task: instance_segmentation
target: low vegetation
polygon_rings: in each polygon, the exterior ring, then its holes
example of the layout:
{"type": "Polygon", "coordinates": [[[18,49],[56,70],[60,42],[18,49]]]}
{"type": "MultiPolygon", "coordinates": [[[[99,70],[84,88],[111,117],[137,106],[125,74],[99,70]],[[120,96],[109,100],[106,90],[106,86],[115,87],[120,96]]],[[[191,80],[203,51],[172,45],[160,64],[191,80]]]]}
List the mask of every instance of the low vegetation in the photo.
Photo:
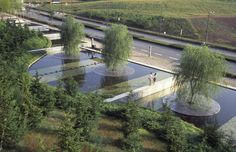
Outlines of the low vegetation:
{"type": "Polygon", "coordinates": [[[210,0],[206,1],[202,0],[196,0],[192,1],[184,0],[167,0],[163,1],[149,0],[114,0],[110,1],[106,0],[101,0],[97,1],[95,0],[93,1],[85,2],[64,5],[62,11],[60,5],[45,5],[42,9],[61,11],[71,13],[82,16],[101,20],[106,21],[117,22],[125,24],[129,26],[150,30],[162,33],[166,32],[166,34],[190,38],[196,39],[204,41],[208,12],[214,11],[214,15],[211,16],[209,30],[209,41],[234,46],[236,45],[235,38],[235,28],[231,28],[234,26],[235,22],[233,21],[236,14],[235,9],[236,5],[235,1],[217,0],[210,0]]]}

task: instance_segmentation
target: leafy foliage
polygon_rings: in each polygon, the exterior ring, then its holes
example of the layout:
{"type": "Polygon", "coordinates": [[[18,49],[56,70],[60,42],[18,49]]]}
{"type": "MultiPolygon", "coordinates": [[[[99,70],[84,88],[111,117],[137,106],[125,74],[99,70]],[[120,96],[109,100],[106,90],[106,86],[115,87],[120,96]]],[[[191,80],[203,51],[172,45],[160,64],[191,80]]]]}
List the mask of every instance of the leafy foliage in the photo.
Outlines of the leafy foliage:
{"type": "Polygon", "coordinates": [[[203,138],[207,140],[206,141],[208,144],[212,149],[212,151],[221,152],[221,151],[228,152],[234,152],[236,151],[235,148],[236,148],[234,145],[233,147],[233,142],[231,137],[225,134],[220,130],[219,131],[216,125],[209,125],[204,128],[203,138]]]}
{"type": "Polygon", "coordinates": [[[67,94],[66,91],[63,86],[62,82],[60,81],[58,86],[57,87],[55,91],[55,95],[56,101],[55,106],[60,109],[67,110],[69,110],[72,106],[73,108],[74,102],[74,98],[67,94]]]}
{"type": "Polygon", "coordinates": [[[64,122],[62,128],[61,126],[60,134],[60,138],[61,138],[60,142],[60,146],[63,151],[68,152],[80,152],[81,150],[81,140],[80,133],[79,129],[75,129],[74,127],[74,123],[69,119],[64,122]]]}
{"type": "Polygon", "coordinates": [[[14,60],[7,60],[1,56],[0,59],[0,78],[1,76],[0,83],[0,123],[1,121],[0,128],[0,134],[1,138],[0,144],[1,150],[2,146],[4,149],[15,145],[21,138],[27,129],[31,129],[37,126],[41,119],[41,111],[35,104],[32,96],[29,89],[30,87],[30,79],[28,74],[26,70],[27,56],[23,56],[19,57],[14,60]]]}
{"type": "Polygon", "coordinates": [[[65,85],[65,87],[64,85],[67,94],[71,96],[75,97],[78,92],[79,89],[78,84],[73,77],[70,77],[68,78],[64,81],[65,85]]]}
{"type": "Polygon", "coordinates": [[[100,109],[101,105],[102,99],[93,94],[81,95],[83,94],[79,95],[76,98],[78,102],[76,104],[76,111],[75,124],[75,128],[81,130],[81,140],[84,141],[88,141],[93,139],[100,113],[101,107],[100,109]]]}
{"type": "Polygon", "coordinates": [[[76,21],[71,17],[67,17],[62,25],[60,29],[61,29],[61,36],[64,47],[64,50],[67,55],[74,55],[79,53],[80,49],[79,50],[79,45],[84,37],[84,28],[83,24],[80,23],[76,21]]]}
{"type": "Polygon", "coordinates": [[[42,33],[34,31],[30,31],[27,27],[23,27],[12,24],[8,22],[0,22],[0,40],[1,38],[0,45],[0,52],[3,57],[7,60],[14,60],[15,57],[21,57],[25,53],[25,49],[35,49],[39,46],[49,46],[51,42],[47,39],[43,37],[42,33]]]}
{"type": "Polygon", "coordinates": [[[105,46],[103,50],[103,54],[104,61],[107,67],[113,70],[117,68],[117,66],[122,65],[120,64],[126,63],[131,53],[132,39],[132,38],[128,33],[127,27],[123,25],[113,24],[110,28],[105,31],[105,46]]]}
{"type": "Polygon", "coordinates": [[[51,89],[45,84],[40,83],[40,79],[36,73],[35,79],[32,82],[30,89],[31,92],[34,97],[36,103],[38,107],[40,107],[43,111],[44,115],[45,115],[49,112],[53,110],[54,106],[54,105],[56,101],[53,90],[51,89]]]}
{"type": "Polygon", "coordinates": [[[27,50],[38,49],[51,47],[51,41],[45,37],[41,37],[35,36],[36,37],[32,37],[24,41],[23,42],[23,48],[27,50]]]}
{"type": "Polygon", "coordinates": [[[182,55],[180,64],[177,69],[175,69],[176,74],[175,76],[176,84],[178,87],[177,93],[181,101],[186,101],[191,104],[198,102],[199,96],[202,96],[207,98],[211,96],[215,91],[216,89],[216,85],[209,82],[219,82],[222,77],[223,77],[225,68],[225,62],[222,56],[218,54],[212,52],[206,47],[191,47],[189,46],[184,49],[184,51],[182,55]]]}
{"type": "Polygon", "coordinates": [[[141,138],[139,134],[139,128],[141,127],[140,124],[138,112],[137,105],[133,104],[135,103],[128,102],[127,107],[125,112],[126,120],[124,127],[124,138],[123,143],[124,149],[125,149],[129,152],[133,152],[133,151],[137,152],[141,151],[141,146],[142,148],[141,142],[141,138]]]}

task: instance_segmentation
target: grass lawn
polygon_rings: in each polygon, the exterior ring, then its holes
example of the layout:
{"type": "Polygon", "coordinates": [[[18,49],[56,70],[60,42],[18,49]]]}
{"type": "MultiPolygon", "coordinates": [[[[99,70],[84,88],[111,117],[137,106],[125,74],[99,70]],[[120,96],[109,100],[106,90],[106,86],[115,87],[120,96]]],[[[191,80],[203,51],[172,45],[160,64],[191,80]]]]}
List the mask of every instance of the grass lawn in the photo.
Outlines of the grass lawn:
{"type": "MultiPolygon", "coordinates": [[[[209,29],[209,37],[208,41],[214,43],[222,44],[232,46],[236,46],[236,26],[235,28],[236,20],[236,0],[95,0],[93,1],[85,2],[73,3],[73,5],[63,5],[63,11],[68,12],[82,16],[98,19],[104,20],[108,20],[113,22],[117,22],[118,17],[120,17],[120,22],[127,25],[144,29],[160,32],[165,32],[170,35],[180,36],[180,30],[183,29],[183,37],[191,38],[200,40],[204,41],[207,20],[208,12],[214,11],[214,15],[211,15],[211,19],[209,29]],[[165,18],[162,22],[160,16],[165,18]]],[[[46,5],[42,8],[61,11],[61,5],[56,4],[52,5],[46,5]]]]}
{"type": "MultiPolygon", "coordinates": [[[[216,16],[230,16],[228,15],[236,16],[236,1],[216,0],[98,0],[100,1],[83,2],[75,4],[71,6],[69,4],[64,8],[69,10],[72,7],[73,10],[79,12],[96,10],[103,11],[108,11],[106,10],[112,11],[130,13],[134,13],[150,15],[158,15],[170,17],[184,17],[203,16],[207,16],[208,12],[214,10],[216,16]]],[[[61,7],[58,5],[54,5],[54,7],[61,7]]]]}
{"type": "MultiPolygon", "coordinates": [[[[63,111],[55,110],[50,113],[49,116],[44,119],[38,128],[33,131],[26,133],[23,139],[19,144],[16,151],[29,152],[39,152],[43,149],[53,149],[53,151],[60,151],[58,144],[59,141],[58,136],[58,130],[61,124],[67,117],[63,111]]],[[[114,152],[125,152],[121,149],[119,144],[123,137],[122,128],[122,120],[117,119],[115,118],[102,115],[99,121],[97,132],[97,139],[95,144],[84,144],[84,151],[91,151],[114,152]]],[[[151,133],[144,129],[140,129],[140,133],[142,137],[143,151],[148,152],[165,152],[167,147],[165,143],[157,138],[153,133],[151,133]]]]}

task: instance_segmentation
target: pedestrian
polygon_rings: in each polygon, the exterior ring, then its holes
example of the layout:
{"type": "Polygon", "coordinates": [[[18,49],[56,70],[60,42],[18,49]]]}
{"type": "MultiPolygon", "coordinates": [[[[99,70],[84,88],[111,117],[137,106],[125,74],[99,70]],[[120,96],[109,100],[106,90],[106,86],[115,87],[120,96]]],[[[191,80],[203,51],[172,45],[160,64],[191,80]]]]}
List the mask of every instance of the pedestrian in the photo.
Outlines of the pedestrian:
{"type": "Polygon", "coordinates": [[[153,79],[153,76],[152,71],[149,75],[148,80],[149,80],[149,84],[151,87],[153,79]]]}
{"type": "Polygon", "coordinates": [[[153,79],[153,83],[154,85],[157,79],[156,76],[157,76],[156,73],[154,73],[153,79]]]}

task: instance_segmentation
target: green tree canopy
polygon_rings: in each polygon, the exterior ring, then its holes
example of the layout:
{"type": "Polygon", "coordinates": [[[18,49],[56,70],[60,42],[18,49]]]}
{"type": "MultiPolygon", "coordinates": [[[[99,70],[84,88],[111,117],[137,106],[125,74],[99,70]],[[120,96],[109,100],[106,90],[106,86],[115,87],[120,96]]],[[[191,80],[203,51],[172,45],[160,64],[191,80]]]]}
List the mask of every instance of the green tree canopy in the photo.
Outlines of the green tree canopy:
{"type": "Polygon", "coordinates": [[[208,98],[215,93],[217,86],[214,84],[209,82],[219,82],[224,75],[225,71],[225,61],[223,57],[221,55],[211,52],[208,47],[193,47],[189,46],[185,48],[181,58],[180,65],[175,69],[176,75],[175,74],[176,85],[178,86],[178,90],[177,92],[178,98],[182,101],[186,101],[191,104],[192,104],[201,100],[199,97],[203,97],[208,98]]]}
{"type": "Polygon", "coordinates": [[[82,24],[78,22],[73,18],[70,16],[65,19],[65,23],[62,24],[61,29],[61,34],[62,42],[64,46],[64,50],[67,55],[73,55],[78,54],[80,50],[78,46],[82,41],[85,35],[84,32],[84,28],[83,24],[82,24]]]}
{"type": "Polygon", "coordinates": [[[103,50],[103,54],[104,61],[107,67],[110,69],[114,70],[118,66],[127,62],[127,60],[129,57],[131,53],[131,48],[133,39],[132,38],[129,34],[128,31],[127,26],[118,24],[113,24],[110,28],[105,31],[105,46],[103,50]]]}

